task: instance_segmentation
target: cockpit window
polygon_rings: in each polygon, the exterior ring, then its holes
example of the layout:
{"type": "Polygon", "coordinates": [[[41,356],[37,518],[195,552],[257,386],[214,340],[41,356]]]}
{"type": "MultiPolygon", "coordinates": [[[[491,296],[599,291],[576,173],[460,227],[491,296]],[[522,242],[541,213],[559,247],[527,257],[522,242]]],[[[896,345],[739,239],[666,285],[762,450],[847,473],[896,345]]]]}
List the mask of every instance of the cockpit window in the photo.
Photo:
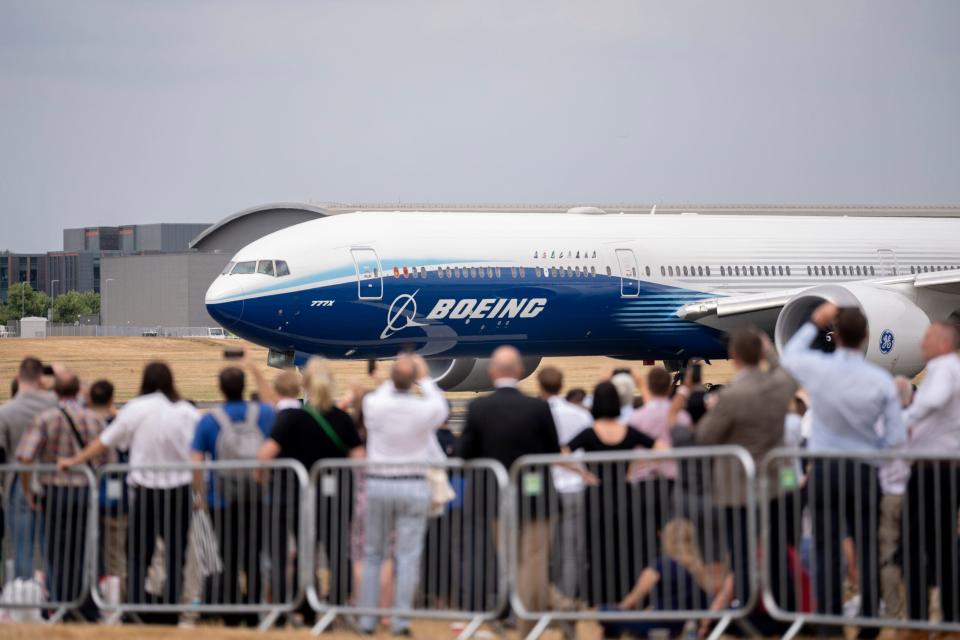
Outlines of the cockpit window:
{"type": "Polygon", "coordinates": [[[236,263],[231,273],[234,274],[252,274],[256,272],[256,261],[245,261],[236,263]]]}
{"type": "Polygon", "coordinates": [[[280,277],[290,275],[290,271],[288,266],[286,262],[281,260],[275,261],[276,267],[276,276],[280,277]]]}
{"type": "Polygon", "coordinates": [[[235,263],[231,261],[224,268],[221,273],[221,275],[225,275],[229,274],[234,266],[235,263]]]}
{"type": "Polygon", "coordinates": [[[261,260],[258,262],[257,273],[270,276],[274,276],[274,265],[272,260],[261,260]]]}

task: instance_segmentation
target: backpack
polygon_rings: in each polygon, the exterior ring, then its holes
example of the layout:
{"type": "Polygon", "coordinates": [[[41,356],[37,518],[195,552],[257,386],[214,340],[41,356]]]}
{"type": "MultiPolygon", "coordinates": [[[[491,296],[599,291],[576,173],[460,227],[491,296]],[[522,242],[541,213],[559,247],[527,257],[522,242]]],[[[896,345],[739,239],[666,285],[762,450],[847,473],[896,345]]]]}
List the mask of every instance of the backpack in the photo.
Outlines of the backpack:
{"type": "MultiPolygon", "coordinates": [[[[261,407],[256,403],[248,403],[245,418],[242,422],[234,422],[222,407],[214,408],[210,413],[220,428],[215,447],[217,460],[223,461],[256,460],[257,455],[265,439],[258,423],[261,407]]],[[[230,498],[235,497],[247,488],[246,495],[250,497],[254,482],[254,469],[230,469],[217,471],[217,475],[222,484],[224,496],[230,498]]]]}

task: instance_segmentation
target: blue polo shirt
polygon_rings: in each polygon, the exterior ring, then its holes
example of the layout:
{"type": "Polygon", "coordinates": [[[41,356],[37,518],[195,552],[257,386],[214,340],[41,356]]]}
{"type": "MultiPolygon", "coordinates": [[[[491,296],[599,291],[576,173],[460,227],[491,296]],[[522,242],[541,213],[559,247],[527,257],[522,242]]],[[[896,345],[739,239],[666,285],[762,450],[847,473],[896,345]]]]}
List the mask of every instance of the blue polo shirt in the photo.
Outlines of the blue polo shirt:
{"type": "MultiPolygon", "coordinates": [[[[197,425],[192,446],[193,451],[204,454],[212,460],[217,460],[216,446],[221,427],[212,414],[207,413],[200,420],[197,425]]],[[[275,412],[272,406],[263,403],[259,403],[258,425],[265,438],[269,438],[275,419],[275,412]]],[[[232,401],[224,403],[221,407],[233,422],[242,423],[246,418],[249,403],[244,401],[232,401]]],[[[207,483],[208,503],[214,507],[214,487],[208,476],[207,483]]]]}

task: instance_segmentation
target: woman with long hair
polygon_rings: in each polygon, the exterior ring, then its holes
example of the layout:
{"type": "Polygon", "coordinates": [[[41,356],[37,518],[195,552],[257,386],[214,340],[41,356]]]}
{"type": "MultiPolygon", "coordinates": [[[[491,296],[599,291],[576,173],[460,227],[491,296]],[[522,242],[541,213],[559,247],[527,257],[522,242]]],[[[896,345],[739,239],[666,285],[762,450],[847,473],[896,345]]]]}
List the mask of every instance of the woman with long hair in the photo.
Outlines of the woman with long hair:
{"type": "MultiPolygon", "coordinates": [[[[271,433],[258,454],[259,460],[288,459],[299,461],[308,472],[319,460],[329,458],[363,457],[363,447],[354,422],[348,414],[334,404],[336,388],[334,375],[328,361],[319,357],[312,357],[302,370],[304,392],[306,401],[302,408],[290,408],[279,413],[271,433]]],[[[317,524],[318,540],[323,546],[330,574],[327,600],[334,604],[345,604],[350,594],[349,536],[352,506],[352,474],[350,469],[335,469],[323,473],[318,480],[317,524]]],[[[299,517],[299,485],[288,470],[276,473],[269,492],[272,528],[268,543],[274,572],[270,584],[274,602],[284,602],[292,597],[297,585],[297,564],[288,572],[290,536],[295,536],[299,517]]],[[[310,608],[305,605],[300,611],[308,618],[313,617],[310,608]]]]}
{"type": "MultiPolygon", "coordinates": [[[[99,437],[74,456],[60,460],[59,467],[64,468],[81,464],[111,449],[129,450],[130,471],[125,478],[132,497],[128,525],[128,552],[130,560],[128,575],[128,594],[133,603],[179,605],[183,580],[185,553],[192,509],[191,488],[192,476],[189,470],[167,471],[150,466],[190,462],[192,440],[200,414],[191,404],[181,399],[175,385],[172,371],[165,362],[153,361],[144,367],[139,397],[128,402],[99,437]],[[147,593],[145,583],[158,537],[164,541],[166,578],[164,587],[147,593]]],[[[157,620],[166,621],[168,616],[157,620]]]]}

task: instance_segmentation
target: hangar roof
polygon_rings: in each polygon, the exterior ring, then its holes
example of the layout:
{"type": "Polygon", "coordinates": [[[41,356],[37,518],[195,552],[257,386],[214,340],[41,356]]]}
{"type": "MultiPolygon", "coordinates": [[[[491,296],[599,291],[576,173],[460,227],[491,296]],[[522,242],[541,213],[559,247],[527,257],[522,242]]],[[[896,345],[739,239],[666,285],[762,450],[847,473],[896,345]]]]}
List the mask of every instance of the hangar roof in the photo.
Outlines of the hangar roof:
{"type": "Polygon", "coordinates": [[[231,215],[204,230],[190,242],[189,248],[209,252],[236,253],[240,248],[269,233],[303,222],[327,216],[329,212],[323,207],[307,203],[293,202],[279,202],[251,207],[231,215]]]}

